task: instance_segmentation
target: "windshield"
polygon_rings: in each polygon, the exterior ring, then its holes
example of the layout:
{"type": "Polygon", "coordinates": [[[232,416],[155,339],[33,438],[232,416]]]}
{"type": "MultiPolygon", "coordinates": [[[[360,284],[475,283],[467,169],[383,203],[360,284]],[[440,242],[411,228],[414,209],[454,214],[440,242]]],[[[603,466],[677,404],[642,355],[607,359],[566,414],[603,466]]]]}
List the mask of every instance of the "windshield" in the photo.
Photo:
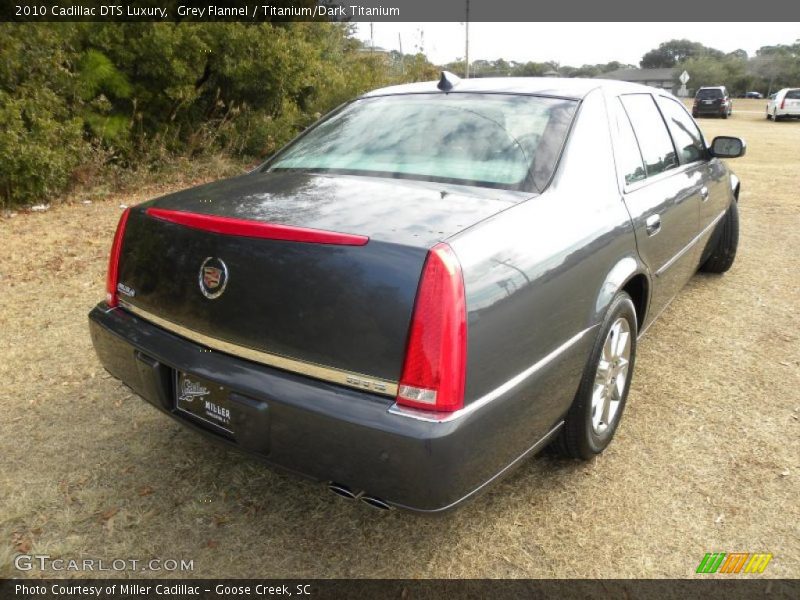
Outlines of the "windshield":
{"type": "Polygon", "coordinates": [[[375,97],[357,100],[332,116],[278,154],[265,168],[269,170],[295,169],[410,178],[514,189],[523,189],[529,181],[537,191],[544,187],[551,176],[577,105],[575,101],[531,96],[498,94],[439,93],[375,97]]]}
{"type": "Polygon", "coordinates": [[[697,93],[697,98],[704,99],[718,99],[723,97],[723,92],[719,89],[700,89],[697,93]]]}

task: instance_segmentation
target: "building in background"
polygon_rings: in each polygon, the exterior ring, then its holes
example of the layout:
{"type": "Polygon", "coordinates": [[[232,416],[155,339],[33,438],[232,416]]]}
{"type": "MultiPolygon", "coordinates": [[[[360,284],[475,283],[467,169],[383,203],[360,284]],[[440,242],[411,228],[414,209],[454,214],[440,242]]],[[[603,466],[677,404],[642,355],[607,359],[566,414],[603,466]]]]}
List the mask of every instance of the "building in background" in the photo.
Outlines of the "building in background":
{"type": "Polygon", "coordinates": [[[598,78],[618,80],[646,85],[657,88],[667,90],[676,95],[679,86],[675,76],[675,68],[652,68],[648,69],[632,68],[625,68],[601,74],[598,78]]]}

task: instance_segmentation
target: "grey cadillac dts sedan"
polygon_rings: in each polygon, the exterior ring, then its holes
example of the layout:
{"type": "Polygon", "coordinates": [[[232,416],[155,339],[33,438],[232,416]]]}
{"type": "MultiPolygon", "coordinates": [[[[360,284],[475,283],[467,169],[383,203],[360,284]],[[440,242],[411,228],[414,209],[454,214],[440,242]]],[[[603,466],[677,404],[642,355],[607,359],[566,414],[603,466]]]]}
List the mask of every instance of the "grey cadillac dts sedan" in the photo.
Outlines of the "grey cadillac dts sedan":
{"type": "Polygon", "coordinates": [[[327,483],[332,491],[377,507],[438,511],[458,505],[549,443],[571,457],[590,458],[608,446],[620,423],[632,377],[639,336],[698,269],[720,274],[731,267],[737,248],[739,182],[720,159],[744,155],[744,141],[720,136],[709,145],[683,105],[665,91],[619,82],[572,79],[460,79],[444,72],[440,81],[379,89],[335,110],[251,173],[153,199],[123,212],[110,253],[106,300],[89,313],[93,344],[104,367],[152,405],[191,429],[260,457],[270,464],[327,483]]]}

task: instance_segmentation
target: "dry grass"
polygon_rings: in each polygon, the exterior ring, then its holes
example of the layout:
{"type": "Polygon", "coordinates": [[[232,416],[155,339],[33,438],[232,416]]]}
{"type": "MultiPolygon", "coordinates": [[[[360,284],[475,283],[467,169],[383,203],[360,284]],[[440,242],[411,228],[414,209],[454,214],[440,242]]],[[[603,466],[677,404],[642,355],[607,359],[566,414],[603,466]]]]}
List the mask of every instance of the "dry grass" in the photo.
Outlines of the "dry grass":
{"type": "Polygon", "coordinates": [[[586,465],[544,456],[532,460],[475,502],[437,519],[399,512],[383,513],[333,497],[317,485],[273,473],[248,458],[220,449],[158,414],[103,371],[92,352],[85,314],[103,295],[105,260],[121,202],[136,203],[156,193],[154,189],[89,205],[78,203],[0,220],[0,272],[1,390],[3,466],[0,476],[0,576],[21,576],[9,564],[18,550],[69,558],[194,558],[195,576],[448,577],[690,577],[705,551],[767,551],[775,555],[764,576],[800,576],[800,296],[798,289],[800,234],[800,122],[768,123],[762,116],[764,101],[738,101],[734,119],[700,121],[709,135],[725,132],[748,138],[748,155],[733,164],[742,181],[740,254],[733,270],[723,277],[696,276],[642,341],[628,412],[615,442],[603,456],[586,465]]]}

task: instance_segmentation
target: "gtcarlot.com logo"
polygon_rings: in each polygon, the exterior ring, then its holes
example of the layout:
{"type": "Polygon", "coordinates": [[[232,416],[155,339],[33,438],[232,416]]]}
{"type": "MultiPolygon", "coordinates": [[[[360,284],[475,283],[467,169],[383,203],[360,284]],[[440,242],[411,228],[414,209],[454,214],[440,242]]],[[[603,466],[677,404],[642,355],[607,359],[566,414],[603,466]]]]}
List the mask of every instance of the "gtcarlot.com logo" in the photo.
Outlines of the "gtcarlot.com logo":
{"type": "Polygon", "coordinates": [[[98,572],[121,571],[165,571],[169,572],[194,570],[194,561],[182,559],[148,559],[144,560],[127,558],[105,559],[85,559],[53,558],[49,555],[36,555],[18,554],[14,560],[14,567],[20,571],[29,571],[34,570],[63,572],[98,572]]]}
{"type": "Polygon", "coordinates": [[[738,574],[763,573],[773,556],[771,553],[706,553],[697,568],[695,573],[702,574],[738,574]]]}

